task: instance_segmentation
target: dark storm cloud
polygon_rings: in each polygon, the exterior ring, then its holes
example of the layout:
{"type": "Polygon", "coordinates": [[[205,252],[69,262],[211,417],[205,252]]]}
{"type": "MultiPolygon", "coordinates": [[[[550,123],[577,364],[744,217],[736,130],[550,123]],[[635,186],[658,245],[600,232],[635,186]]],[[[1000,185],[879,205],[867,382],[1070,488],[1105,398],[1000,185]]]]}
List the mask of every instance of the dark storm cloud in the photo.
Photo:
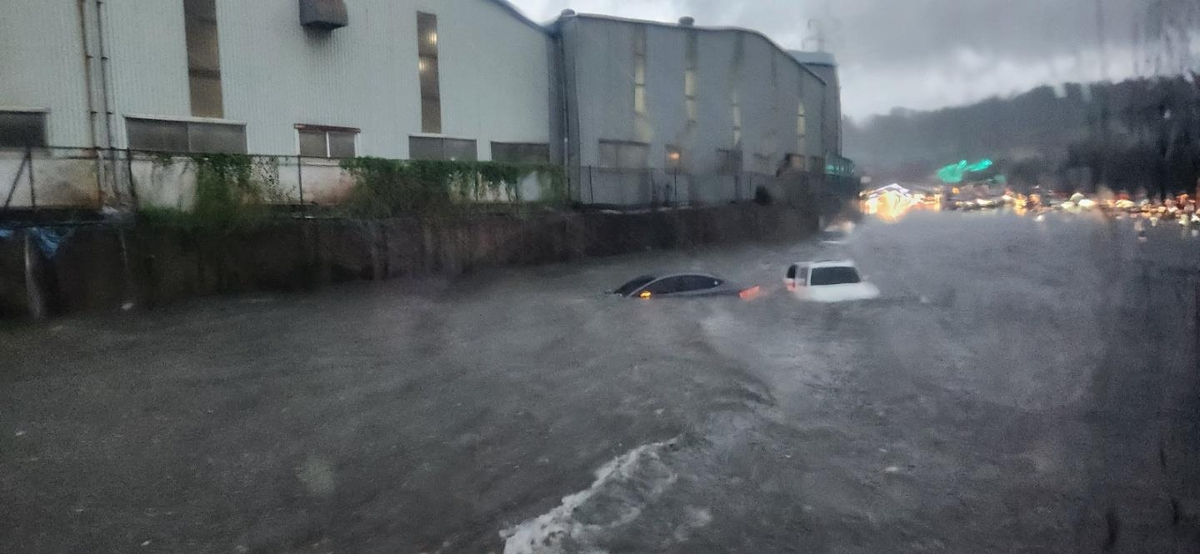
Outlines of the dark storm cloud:
{"type": "MultiPolygon", "coordinates": [[[[732,3],[718,0],[678,0],[675,4],[682,12],[693,13],[701,21],[753,27],[787,42],[816,37],[808,27],[808,19],[820,19],[827,23],[829,44],[848,62],[872,64],[899,64],[926,63],[956,50],[967,49],[986,56],[1021,61],[1039,61],[1052,56],[1071,55],[1098,47],[1097,0],[760,0],[732,3]]],[[[1104,11],[1107,42],[1115,51],[1132,44],[1134,25],[1151,0],[1101,0],[1104,11]]]]}

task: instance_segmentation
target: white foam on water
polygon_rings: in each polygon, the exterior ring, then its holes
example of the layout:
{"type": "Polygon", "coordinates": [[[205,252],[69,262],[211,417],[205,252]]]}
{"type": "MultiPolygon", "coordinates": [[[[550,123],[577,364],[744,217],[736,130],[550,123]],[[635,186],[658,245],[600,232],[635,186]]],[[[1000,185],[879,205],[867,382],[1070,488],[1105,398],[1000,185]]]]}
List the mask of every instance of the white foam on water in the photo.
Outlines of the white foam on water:
{"type": "Polygon", "coordinates": [[[676,482],[678,477],[661,458],[662,450],[675,441],[668,441],[640,446],[609,462],[595,472],[596,479],[588,489],[563,498],[562,504],[547,513],[499,533],[505,541],[504,554],[565,554],[567,546],[574,552],[589,554],[607,554],[595,544],[609,531],[631,523],[639,517],[645,505],[659,497],[676,482]],[[618,506],[602,505],[611,501],[618,498],[618,506]],[[588,522],[580,521],[580,515],[588,514],[588,522]],[[603,512],[603,516],[598,518],[596,512],[603,512]]]}

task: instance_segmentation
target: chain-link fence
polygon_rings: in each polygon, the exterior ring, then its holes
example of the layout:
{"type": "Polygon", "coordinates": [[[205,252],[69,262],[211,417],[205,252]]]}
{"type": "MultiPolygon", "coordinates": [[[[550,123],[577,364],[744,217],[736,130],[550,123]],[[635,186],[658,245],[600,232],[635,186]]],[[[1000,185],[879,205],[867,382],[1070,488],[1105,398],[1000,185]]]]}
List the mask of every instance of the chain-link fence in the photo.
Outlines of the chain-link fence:
{"type": "MultiPolygon", "coordinates": [[[[195,206],[199,174],[210,160],[207,156],[117,149],[41,147],[17,150],[0,148],[0,211],[81,210],[162,208],[189,211],[195,206]]],[[[825,175],[803,172],[786,172],[776,175],[749,172],[696,174],[658,169],[620,170],[583,166],[552,179],[546,175],[528,174],[503,189],[480,188],[466,199],[479,204],[566,203],[585,208],[632,210],[654,207],[679,207],[760,201],[797,205],[811,202],[825,187],[825,175]]],[[[263,201],[282,206],[339,206],[349,197],[357,183],[353,175],[343,168],[339,160],[280,156],[236,156],[242,172],[264,192],[263,201]]]]}

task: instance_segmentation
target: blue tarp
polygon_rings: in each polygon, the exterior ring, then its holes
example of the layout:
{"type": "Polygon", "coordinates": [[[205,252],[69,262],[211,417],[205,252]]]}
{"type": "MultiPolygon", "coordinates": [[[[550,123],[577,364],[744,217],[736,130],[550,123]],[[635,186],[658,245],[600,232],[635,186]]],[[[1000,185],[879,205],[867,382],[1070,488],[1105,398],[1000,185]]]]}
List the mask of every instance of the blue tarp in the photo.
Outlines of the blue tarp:
{"type": "MultiPolygon", "coordinates": [[[[74,229],[64,229],[33,227],[25,230],[33,240],[35,244],[46,258],[53,259],[64,242],[74,233],[74,229]]],[[[18,235],[15,229],[0,229],[0,240],[7,240],[13,238],[18,235]]]]}
{"type": "Polygon", "coordinates": [[[56,255],[63,242],[64,242],[74,233],[74,229],[66,229],[62,230],[51,228],[45,228],[35,227],[28,229],[28,231],[45,257],[52,260],[56,255]]]}

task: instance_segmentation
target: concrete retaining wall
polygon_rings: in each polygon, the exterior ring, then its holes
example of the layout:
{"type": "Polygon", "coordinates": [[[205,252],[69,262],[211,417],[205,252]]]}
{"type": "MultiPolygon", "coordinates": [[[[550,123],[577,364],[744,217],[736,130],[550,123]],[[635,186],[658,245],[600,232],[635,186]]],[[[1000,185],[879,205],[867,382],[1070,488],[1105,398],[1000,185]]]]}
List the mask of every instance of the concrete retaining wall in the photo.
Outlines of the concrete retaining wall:
{"type": "Polygon", "coordinates": [[[497,215],[452,221],[398,219],[377,221],[299,220],[235,231],[101,225],[74,229],[51,258],[38,249],[32,230],[18,230],[0,242],[0,317],[18,318],[32,315],[25,259],[28,247],[34,261],[31,274],[45,314],[54,315],[79,311],[113,309],[128,303],[141,307],[161,305],[196,296],[230,293],[307,290],[333,283],[361,280],[378,280],[425,275],[458,275],[491,267],[553,263],[589,257],[752,240],[776,240],[806,236],[817,230],[816,214],[778,206],[732,205],[724,207],[631,213],[579,213],[542,215],[525,219],[497,215]]]}

